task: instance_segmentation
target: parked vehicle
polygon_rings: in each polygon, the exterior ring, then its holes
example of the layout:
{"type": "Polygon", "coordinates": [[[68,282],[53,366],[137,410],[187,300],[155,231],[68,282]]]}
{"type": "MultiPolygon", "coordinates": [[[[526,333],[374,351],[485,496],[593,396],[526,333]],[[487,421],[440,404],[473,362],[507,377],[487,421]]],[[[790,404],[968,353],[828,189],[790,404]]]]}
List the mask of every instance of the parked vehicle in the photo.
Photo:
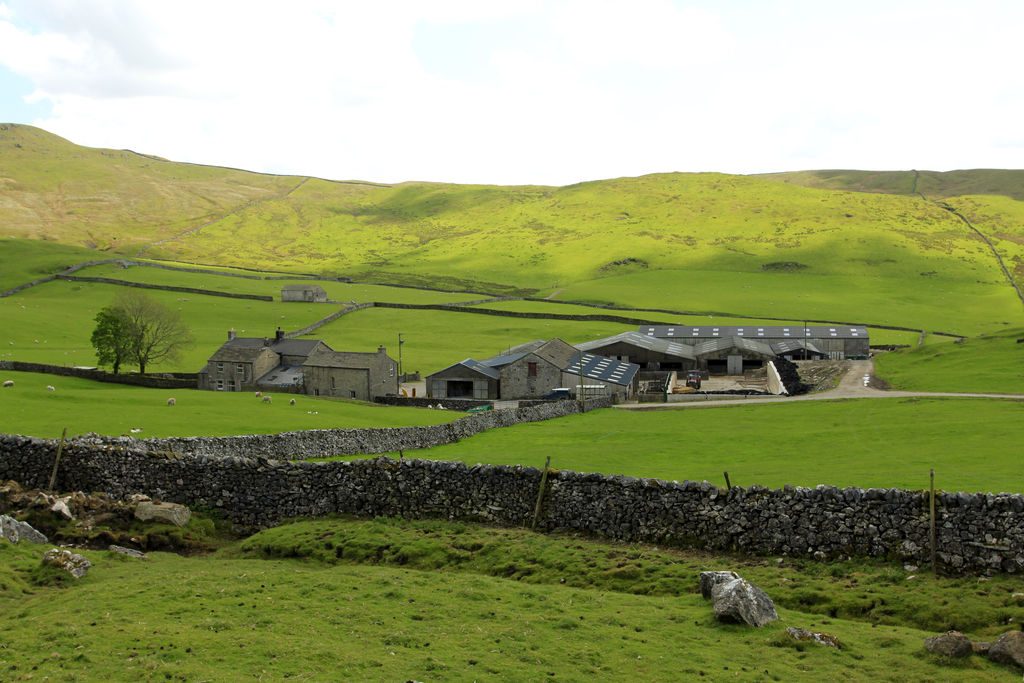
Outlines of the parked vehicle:
{"type": "Polygon", "coordinates": [[[700,372],[695,371],[691,371],[687,373],[685,384],[687,387],[691,387],[696,390],[700,390],[702,380],[700,372]]]}

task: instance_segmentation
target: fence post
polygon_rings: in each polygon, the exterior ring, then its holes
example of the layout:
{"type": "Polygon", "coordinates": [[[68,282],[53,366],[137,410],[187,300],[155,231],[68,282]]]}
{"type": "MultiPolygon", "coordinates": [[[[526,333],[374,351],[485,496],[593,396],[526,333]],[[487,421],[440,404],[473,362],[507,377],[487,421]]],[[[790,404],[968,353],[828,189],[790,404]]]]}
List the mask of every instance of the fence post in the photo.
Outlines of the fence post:
{"type": "Polygon", "coordinates": [[[933,468],[930,471],[930,534],[931,556],[931,561],[933,576],[937,576],[936,554],[937,555],[935,500],[935,489],[934,482],[935,472],[933,468]]]}
{"type": "Polygon", "coordinates": [[[66,436],[67,428],[66,426],[63,430],[61,438],[49,482],[48,490],[50,491],[54,490],[55,482],[58,470],[58,466],[60,461],[66,436]]]}
{"type": "Polygon", "coordinates": [[[546,462],[543,470],[531,527],[531,531],[535,531],[541,509],[547,480],[551,456],[547,456],[546,462]]]}

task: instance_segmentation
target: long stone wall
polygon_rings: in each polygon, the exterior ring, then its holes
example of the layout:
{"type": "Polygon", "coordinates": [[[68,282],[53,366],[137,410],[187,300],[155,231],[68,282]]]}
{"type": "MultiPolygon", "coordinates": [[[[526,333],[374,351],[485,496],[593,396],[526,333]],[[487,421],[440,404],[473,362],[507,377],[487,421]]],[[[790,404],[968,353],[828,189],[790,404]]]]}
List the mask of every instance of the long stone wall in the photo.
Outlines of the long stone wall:
{"type": "MultiPolygon", "coordinates": [[[[579,405],[573,401],[559,401],[509,410],[498,410],[464,416],[450,423],[417,427],[332,429],[287,432],[268,435],[247,435],[224,437],[180,437],[137,439],[130,437],[114,437],[91,435],[78,438],[77,443],[104,448],[113,448],[220,458],[238,456],[289,459],[303,459],[347,455],[392,453],[400,451],[430,448],[455,442],[491,429],[556,418],[579,412],[579,405]]],[[[588,402],[587,410],[608,407],[612,404],[610,397],[588,402]]]]}
{"type": "Polygon", "coordinates": [[[97,369],[89,369],[11,360],[0,360],[0,369],[77,377],[96,381],[154,388],[171,389],[194,389],[197,382],[198,373],[162,373],[151,375],[141,375],[129,373],[121,374],[115,374],[97,369]]]}
{"type": "MultiPolygon", "coordinates": [[[[534,467],[477,465],[413,459],[395,460],[387,458],[353,461],[294,462],[250,456],[183,455],[78,441],[65,446],[57,477],[58,490],[102,491],[121,498],[139,492],[169,501],[215,507],[236,523],[250,528],[267,527],[287,518],[338,513],[480,521],[507,527],[530,524],[542,473],[534,467]]],[[[553,470],[549,474],[538,528],[579,531],[623,541],[694,547],[711,550],[824,558],[856,556],[889,557],[924,565],[929,557],[928,493],[893,489],[762,487],[722,489],[707,482],[674,482],[553,470]]],[[[939,493],[936,498],[939,563],[945,572],[1024,572],[1024,496],[1012,494],[939,493]]],[[[0,434],[0,480],[13,479],[27,486],[46,487],[56,454],[57,442],[0,434]]]]}

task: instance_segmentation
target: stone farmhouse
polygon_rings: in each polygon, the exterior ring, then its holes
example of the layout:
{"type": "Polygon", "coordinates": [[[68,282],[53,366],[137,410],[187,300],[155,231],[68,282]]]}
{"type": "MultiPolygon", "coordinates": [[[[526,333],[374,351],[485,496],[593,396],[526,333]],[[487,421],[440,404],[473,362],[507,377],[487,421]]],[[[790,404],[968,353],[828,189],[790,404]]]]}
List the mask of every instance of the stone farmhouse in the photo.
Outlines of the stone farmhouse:
{"type": "Polygon", "coordinates": [[[295,284],[287,284],[282,287],[281,296],[283,302],[310,302],[323,303],[328,301],[327,293],[323,288],[317,285],[297,283],[295,284]]]}
{"type": "Polygon", "coordinates": [[[385,347],[379,347],[376,353],[334,351],[321,340],[287,339],[279,328],[274,338],[238,338],[233,329],[228,332],[228,339],[210,358],[198,375],[198,388],[217,391],[273,391],[345,398],[369,401],[378,396],[397,393],[397,363],[387,355],[385,347]]]}
{"type": "Polygon", "coordinates": [[[738,375],[747,370],[759,368],[772,359],[781,357],[790,360],[851,359],[866,358],[869,353],[869,337],[867,328],[860,326],[712,326],[659,325],[640,327],[637,332],[629,332],[577,345],[582,350],[638,364],[644,370],[706,371],[710,374],[738,375]]]}
{"type": "Polygon", "coordinates": [[[428,398],[467,398],[483,400],[513,400],[543,397],[559,388],[567,388],[575,394],[582,382],[588,395],[613,395],[620,399],[630,398],[635,394],[638,365],[584,352],[555,337],[550,340],[538,340],[509,349],[503,353],[481,361],[469,358],[425,377],[428,398]]]}

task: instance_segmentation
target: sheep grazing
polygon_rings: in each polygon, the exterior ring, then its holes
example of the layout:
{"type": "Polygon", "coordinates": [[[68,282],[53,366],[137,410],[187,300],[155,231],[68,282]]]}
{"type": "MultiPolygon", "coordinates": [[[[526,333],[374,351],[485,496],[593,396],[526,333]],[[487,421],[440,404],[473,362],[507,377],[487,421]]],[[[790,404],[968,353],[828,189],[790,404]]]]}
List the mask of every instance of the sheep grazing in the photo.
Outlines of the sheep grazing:
{"type": "Polygon", "coordinates": [[[55,387],[52,385],[47,385],[46,388],[47,391],[53,392],[55,391],[55,387]]]}
{"type": "Polygon", "coordinates": [[[176,405],[176,399],[172,397],[167,399],[167,404],[168,406],[172,406],[176,405]]]}
{"type": "Polygon", "coordinates": [[[272,403],[272,396],[266,395],[268,396],[263,396],[262,399],[263,403],[269,404],[272,403]]]}
{"type": "Polygon", "coordinates": [[[296,404],[296,400],[293,398],[291,398],[289,403],[290,405],[294,405],[296,404]]]}
{"type": "Polygon", "coordinates": [[[2,386],[5,388],[14,386],[14,381],[12,380],[7,380],[3,382],[2,386]]]}
{"type": "Polygon", "coordinates": [[[261,391],[256,391],[255,393],[255,397],[259,398],[263,395],[261,391]]]}

